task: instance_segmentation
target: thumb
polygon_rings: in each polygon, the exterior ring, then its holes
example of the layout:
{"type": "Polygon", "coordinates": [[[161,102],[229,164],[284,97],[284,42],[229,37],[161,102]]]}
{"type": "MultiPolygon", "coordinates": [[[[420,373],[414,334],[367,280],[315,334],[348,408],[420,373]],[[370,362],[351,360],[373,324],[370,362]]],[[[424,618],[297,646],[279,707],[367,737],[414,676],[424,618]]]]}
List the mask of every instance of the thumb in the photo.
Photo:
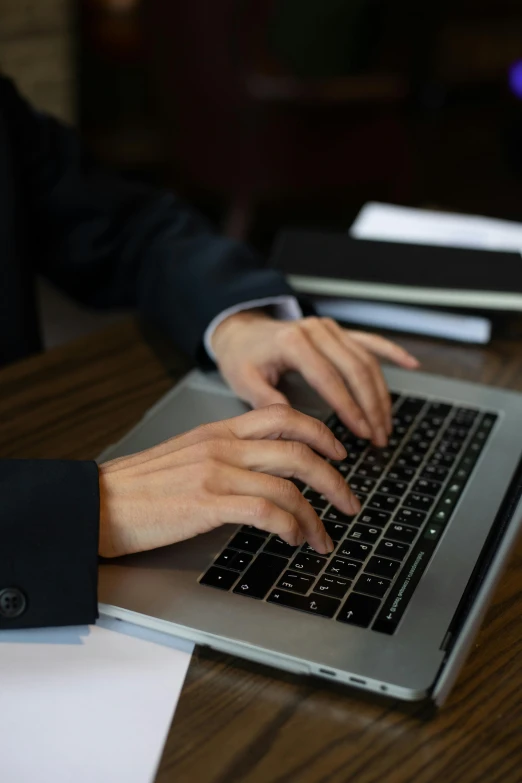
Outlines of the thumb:
{"type": "Polygon", "coordinates": [[[274,404],[281,404],[290,405],[286,396],[280,392],[267,380],[263,374],[257,367],[250,365],[241,368],[240,376],[235,383],[230,384],[235,392],[254,408],[259,408],[274,404]]]}

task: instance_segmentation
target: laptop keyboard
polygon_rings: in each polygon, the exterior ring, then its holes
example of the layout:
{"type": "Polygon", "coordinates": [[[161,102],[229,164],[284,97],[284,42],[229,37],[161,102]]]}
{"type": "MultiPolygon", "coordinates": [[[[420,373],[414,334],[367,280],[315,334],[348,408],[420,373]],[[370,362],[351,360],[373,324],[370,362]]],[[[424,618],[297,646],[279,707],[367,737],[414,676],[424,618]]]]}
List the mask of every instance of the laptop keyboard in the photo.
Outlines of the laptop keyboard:
{"type": "Polygon", "coordinates": [[[332,464],[341,472],[361,502],[362,509],[356,517],[347,516],[332,506],[325,497],[300,482],[294,481],[321,518],[335,545],[334,553],[319,555],[307,544],[294,548],[278,537],[246,525],[238,530],[199,581],[204,585],[357,626],[388,634],[394,633],[447,525],[495,424],[496,414],[393,393],[393,431],[386,448],[380,449],[355,436],[334,415],[327,424],[348,451],[347,459],[332,464]]]}

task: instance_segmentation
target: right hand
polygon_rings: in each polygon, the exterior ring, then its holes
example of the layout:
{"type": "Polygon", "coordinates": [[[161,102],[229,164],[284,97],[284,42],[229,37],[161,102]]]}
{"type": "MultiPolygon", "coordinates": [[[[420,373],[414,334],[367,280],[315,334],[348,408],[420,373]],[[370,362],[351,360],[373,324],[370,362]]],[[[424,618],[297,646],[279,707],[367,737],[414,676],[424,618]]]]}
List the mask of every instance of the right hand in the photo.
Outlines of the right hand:
{"type": "Polygon", "coordinates": [[[341,511],[349,515],[357,514],[361,506],[339,472],[314,451],[336,461],[346,456],[346,450],[323,423],[280,403],[227,420],[202,426],[141,452],[100,465],[100,527],[99,554],[105,557],[113,557],[169,545],[211,530],[226,523],[251,525],[275,534],[294,547],[306,541],[319,553],[333,552],[333,544],[313,508],[289,479],[297,478],[324,495],[341,511]]]}

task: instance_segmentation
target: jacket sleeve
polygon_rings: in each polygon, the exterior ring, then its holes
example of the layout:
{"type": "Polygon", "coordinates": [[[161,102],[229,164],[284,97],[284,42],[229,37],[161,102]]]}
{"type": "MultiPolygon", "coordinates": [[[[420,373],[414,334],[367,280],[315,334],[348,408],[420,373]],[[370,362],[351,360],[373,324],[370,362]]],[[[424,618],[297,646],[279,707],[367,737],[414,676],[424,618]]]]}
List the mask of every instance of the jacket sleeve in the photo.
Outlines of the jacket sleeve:
{"type": "Polygon", "coordinates": [[[85,624],[94,622],[97,616],[97,583],[99,508],[99,487],[98,468],[95,462],[40,460],[0,460],[0,538],[0,629],[85,624]]]}
{"type": "Polygon", "coordinates": [[[9,113],[13,143],[19,155],[31,221],[37,269],[74,298],[88,305],[97,307],[136,306],[144,317],[160,326],[193,358],[203,358],[202,339],[206,326],[223,310],[246,301],[294,293],[279,272],[264,268],[259,257],[245,245],[214,234],[202,218],[182,204],[173,194],[126,181],[98,166],[83,149],[75,133],[60,123],[32,109],[9,84],[9,113]]]}

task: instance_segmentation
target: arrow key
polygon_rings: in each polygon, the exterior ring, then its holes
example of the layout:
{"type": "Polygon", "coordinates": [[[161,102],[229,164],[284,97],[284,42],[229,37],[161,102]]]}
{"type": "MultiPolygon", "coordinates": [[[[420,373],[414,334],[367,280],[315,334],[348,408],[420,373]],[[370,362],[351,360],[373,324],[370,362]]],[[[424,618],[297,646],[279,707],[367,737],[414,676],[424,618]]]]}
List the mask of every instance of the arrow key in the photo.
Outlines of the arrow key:
{"type": "Polygon", "coordinates": [[[378,599],[360,594],[352,593],[348,598],[341,609],[336,619],[341,622],[365,628],[369,626],[381,603],[378,599]]]}

